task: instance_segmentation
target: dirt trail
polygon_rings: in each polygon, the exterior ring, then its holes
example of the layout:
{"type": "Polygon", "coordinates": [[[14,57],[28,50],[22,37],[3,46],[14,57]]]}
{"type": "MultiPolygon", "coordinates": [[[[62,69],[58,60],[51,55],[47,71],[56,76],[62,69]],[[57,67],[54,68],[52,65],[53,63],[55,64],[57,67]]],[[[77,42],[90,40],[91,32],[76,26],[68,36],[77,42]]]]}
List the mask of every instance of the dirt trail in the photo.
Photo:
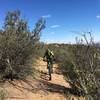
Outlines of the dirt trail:
{"type": "MultiPolygon", "coordinates": [[[[37,80],[30,77],[29,77],[25,80],[22,81],[22,79],[19,83],[19,81],[10,82],[12,83],[7,82],[7,83],[2,85],[2,83],[0,86],[5,88],[7,90],[8,94],[8,99],[6,100],[67,100],[64,94],[65,94],[65,90],[68,90],[69,92],[70,85],[64,80],[63,75],[59,73],[58,66],[57,64],[54,64],[53,71],[54,69],[54,73],[52,75],[52,79],[50,82],[48,79],[46,64],[46,62],[43,62],[41,58],[37,61],[36,67],[37,71],[38,69],[40,73],[40,77],[37,80]]],[[[78,100],[76,99],[71,99],[74,100],[78,100]]]]}

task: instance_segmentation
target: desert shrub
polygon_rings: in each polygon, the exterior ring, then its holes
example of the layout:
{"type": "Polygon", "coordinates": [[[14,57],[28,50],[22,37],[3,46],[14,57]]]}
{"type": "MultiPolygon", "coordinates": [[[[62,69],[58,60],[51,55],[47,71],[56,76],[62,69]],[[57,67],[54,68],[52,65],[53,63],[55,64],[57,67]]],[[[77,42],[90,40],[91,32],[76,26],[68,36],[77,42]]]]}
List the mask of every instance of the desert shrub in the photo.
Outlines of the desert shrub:
{"type": "MultiPolygon", "coordinates": [[[[80,88],[82,89],[86,96],[86,100],[98,100],[100,96],[99,89],[100,89],[99,84],[97,81],[96,72],[97,74],[97,68],[100,68],[100,62],[99,58],[100,52],[100,48],[96,46],[95,45],[94,40],[93,42],[92,37],[90,37],[90,41],[87,40],[89,39],[87,39],[85,34],[81,35],[83,36],[86,42],[86,43],[85,45],[83,41],[82,43],[83,40],[81,39],[82,41],[80,42],[81,41],[77,41],[77,44],[69,48],[70,51],[72,51],[72,56],[71,54],[72,60],[72,62],[74,66],[74,71],[78,77],[77,78],[79,85],[80,88]]],[[[89,32],[90,36],[92,35],[89,32]]]]}
{"type": "Polygon", "coordinates": [[[100,76],[99,72],[100,66],[100,46],[96,45],[94,42],[92,36],[91,38],[91,33],[89,33],[90,35],[90,42],[87,38],[85,34],[81,35],[83,36],[83,39],[77,40],[76,44],[70,45],[63,45],[62,47],[62,44],[60,45],[57,44],[57,47],[54,48],[54,46],[52,47],[55,53],[55,54],[57,61],[55,62],[59,63],[60,68],[59,66],[61,72],[62,72],[65,77],[66,81],[69,82],[72,87],[72,92],[77,95],[81,96],[81,95],[85,96],[86,100],[98,100],[98,99],[100,96],[100,76]]]}
{"type": "Polygon", "coordinates": [[[36,24],[35,28],[31,33],[28,27],[27,21],[24,21],[26,20],[20,18],[20,13],[19,11],[15,11],[13,12],[8,12],[5,19],[4,29],[0,32],[0,74],[2,77],[3,78],[11,78],[9,79],[13,80],[13,78],[20,78],[20,79],[25,77],[33,73],[33,69],[32,66],[33,60],[35,56],[35,53],[37,49],[37,44],[39,43],[40,35],[41,30],[44,28],[44,23],[45,23],[44,19],[40,19],[36,24]]]}

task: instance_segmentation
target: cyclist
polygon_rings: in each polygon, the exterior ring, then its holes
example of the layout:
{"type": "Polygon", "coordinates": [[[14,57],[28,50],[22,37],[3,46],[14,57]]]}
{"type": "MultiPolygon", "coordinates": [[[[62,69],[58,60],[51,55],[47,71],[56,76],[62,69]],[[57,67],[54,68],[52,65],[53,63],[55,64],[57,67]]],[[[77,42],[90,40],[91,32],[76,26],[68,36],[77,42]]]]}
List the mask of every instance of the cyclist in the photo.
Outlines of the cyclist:
{"type": "Polygon", "coordinates": [[[54,57],[54,53],[49,49],[48,48],[45,52],[43,59],[44,62],[46,58],[47,63],[47,67],[48,71],[50,78],[49,76],[49,80],[51,80],[51,73],[53,73],[53,65],[54,57]]]}

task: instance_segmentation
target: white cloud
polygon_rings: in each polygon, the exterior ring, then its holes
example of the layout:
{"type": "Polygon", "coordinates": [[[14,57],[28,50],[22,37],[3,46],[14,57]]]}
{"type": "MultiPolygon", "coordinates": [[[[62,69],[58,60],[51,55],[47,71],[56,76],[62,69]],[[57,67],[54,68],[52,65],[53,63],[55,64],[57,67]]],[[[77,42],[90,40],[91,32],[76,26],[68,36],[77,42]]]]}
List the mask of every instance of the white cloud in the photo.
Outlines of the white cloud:
{"type": "Polygon", "coordinates": [[[48,15],[44,15],[41,17],[46,18],[50,18],[51,16],[49,13],[48,15]]]}
{"type": "Polygon", "coordinates": [[[100,15],[97,15],[96,18],[99,19],[100,19],[100,15]]]}
{"type": "Polygon", "coordinates": [[[51,28],[56,28],[60,27],[60,25],[52,25],[51,28]]]}

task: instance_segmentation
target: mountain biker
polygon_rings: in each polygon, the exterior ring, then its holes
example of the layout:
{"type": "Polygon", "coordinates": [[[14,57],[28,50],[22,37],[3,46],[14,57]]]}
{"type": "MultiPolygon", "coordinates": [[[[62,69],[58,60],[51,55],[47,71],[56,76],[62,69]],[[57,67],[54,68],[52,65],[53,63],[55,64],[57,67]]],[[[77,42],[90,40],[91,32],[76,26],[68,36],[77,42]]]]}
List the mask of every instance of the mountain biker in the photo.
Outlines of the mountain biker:
{"type": "Polygon", "coordinates": [[[49,49],[48,48],[45,52],[43,59],[43,61],[46,61],[47,63],[47,68],[49,72],[49,77],[50,75],[49,80],[51,80],[51,73],[53,73],[53,65],[54,57],[54,53],[49,49]],[[50,63],[50,67],[49,65],[50,63]]]}

